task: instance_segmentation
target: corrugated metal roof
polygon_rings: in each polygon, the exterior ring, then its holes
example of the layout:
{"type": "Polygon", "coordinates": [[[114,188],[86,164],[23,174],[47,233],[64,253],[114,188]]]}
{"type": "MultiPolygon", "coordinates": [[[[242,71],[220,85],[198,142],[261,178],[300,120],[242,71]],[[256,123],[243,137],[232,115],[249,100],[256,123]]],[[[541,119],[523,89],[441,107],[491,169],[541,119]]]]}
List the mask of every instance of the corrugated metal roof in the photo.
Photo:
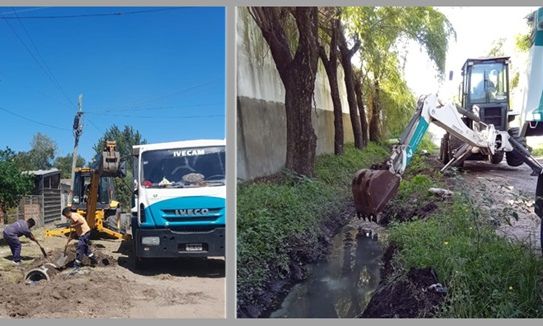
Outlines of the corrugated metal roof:
{"type": "Polygon", "coordinates": [[[43,176],[51,174],[56,174],[54,173],[61,172],[56,168],[51,168],[53,169],[45,170],[26,171],[21,172],[24,174],[29,174],[37,176],[43,176]]]}

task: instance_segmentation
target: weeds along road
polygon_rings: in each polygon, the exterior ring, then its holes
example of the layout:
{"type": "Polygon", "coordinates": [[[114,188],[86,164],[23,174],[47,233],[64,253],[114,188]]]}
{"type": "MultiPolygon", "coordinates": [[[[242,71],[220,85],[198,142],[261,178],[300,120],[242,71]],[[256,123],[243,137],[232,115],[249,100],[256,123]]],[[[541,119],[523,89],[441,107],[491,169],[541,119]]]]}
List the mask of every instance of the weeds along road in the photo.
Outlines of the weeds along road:
{"type": "MultiPolygon", "coordinates": [[[[526,164],[516,167],[511,167],[504,161],[497,165],[484,162],[466,161],[463,170],[459,174],[467,185],[466,189],[471,196],[498,226],[498,233],[517,241],[527,242],[539,253],[541,249],[540,238],[540,218],[535,214],[533,205],[537,181],[537,176],[530,176],[532,171],[526,164]]],[[[538,161],[543,164],[543,158],[539,157],[538,161]]]]}
{"type": "MultiPolygon", "coordinates": [[[[23,264],[19,267],[13,266],[9,258],[11,254],[9,247],[0,239],[0,318],[190,318],[223,318],[225,314],[224,310],[225,282],[225,267],[224,258],[164,260],[152,261],[149,267],[141,271],[135,270],[130,257],[131,243],[118,240],[92,240],[93,247],[101,253],[112,257],[112,264],[102,267],[83,267],[80,272],[74,276],[69,276],[69,270],[58,274],[50,281],[31,285],[21,283],[25,271],[35,259],[41,258],[41,252],[35,244],[22,237],[23,247],[23,264]]],[[[45,238],[43,230],[37,230],[33,232],[48,252],[62,248],[67,240],[57,237],[45,238]]]]}

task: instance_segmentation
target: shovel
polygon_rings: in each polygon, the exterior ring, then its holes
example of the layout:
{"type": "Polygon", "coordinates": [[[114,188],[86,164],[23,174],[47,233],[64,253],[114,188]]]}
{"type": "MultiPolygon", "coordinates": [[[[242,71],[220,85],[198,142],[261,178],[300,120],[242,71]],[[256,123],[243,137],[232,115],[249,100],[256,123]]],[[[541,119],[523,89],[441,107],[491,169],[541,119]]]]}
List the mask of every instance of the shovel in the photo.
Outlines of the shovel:
{"type": "Polygon", "coordinates": [[[45,250],[37,240],[35,240],[36,244],[39,246],[42,253],[45,258],[47,257],[47,255],[45,251],[45,250]]]}
{"type": "Polygon", "coordinates": [[[69,243],[72,238],[72,230],[70,230],[70,233],[63,252],[63,256],[62,256],[56,260],[55,264],[57,267],[58,268],[64,267],[66,264],[68,257],[66,254],[67,247],[69,243]]]}

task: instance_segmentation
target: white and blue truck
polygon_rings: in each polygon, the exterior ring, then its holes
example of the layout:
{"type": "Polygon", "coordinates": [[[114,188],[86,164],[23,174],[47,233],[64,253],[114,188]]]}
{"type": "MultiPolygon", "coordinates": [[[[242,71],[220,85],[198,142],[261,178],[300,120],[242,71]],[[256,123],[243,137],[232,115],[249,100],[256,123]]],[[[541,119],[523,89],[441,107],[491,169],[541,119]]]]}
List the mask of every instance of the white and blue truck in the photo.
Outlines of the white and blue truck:
{"type": "Polygon", "coordinates": [[[134,260],[137,267],[141,267],[150,258],[204,257],[225,255],[225,200],[226,196],[225,175],[225,139],[221,140],[194,140],[152,144],[135,145],[133,150],[134,202],[131,222],[134,260]]]}

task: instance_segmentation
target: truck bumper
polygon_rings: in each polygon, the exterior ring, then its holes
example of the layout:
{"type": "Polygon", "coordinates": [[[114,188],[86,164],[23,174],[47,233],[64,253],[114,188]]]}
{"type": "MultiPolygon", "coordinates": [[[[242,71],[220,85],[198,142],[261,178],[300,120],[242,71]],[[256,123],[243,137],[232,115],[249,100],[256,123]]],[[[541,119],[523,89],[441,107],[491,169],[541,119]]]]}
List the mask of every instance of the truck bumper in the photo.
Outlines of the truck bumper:
{"type": "Polygon", "coordinates": [[[225,239],[224,235],[225,231],[225,227],[220,227],[204,232],[177,232],[167,229],[137,229],[133,237],[133,241],[137,241],[134,249],[137,257],[146,258],[161,258],[192,257],[225,256],[225,239]],[[159,245],[150,245],[142,244],[142,237],[159,237],[159,245]],[[189,250],[192,248],[201,246],[201,250],[189,250]]]}

